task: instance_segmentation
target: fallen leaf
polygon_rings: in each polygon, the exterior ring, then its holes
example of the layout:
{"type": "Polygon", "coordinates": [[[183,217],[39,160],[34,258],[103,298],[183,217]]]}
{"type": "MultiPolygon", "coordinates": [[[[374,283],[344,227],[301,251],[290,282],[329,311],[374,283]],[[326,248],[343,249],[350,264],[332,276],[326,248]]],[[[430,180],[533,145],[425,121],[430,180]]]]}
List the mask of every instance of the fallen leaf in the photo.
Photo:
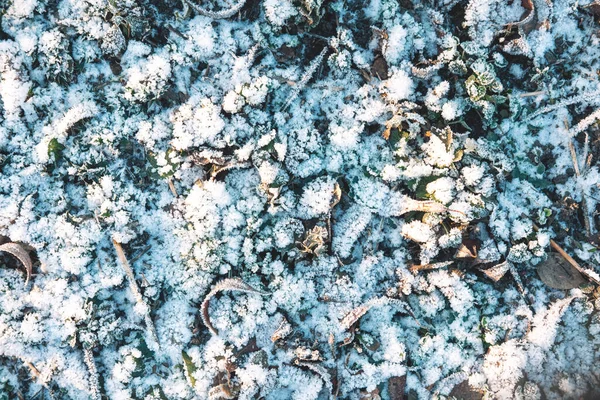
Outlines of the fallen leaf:
{"type": "Polygon", "coordinates": [[[490,268],[481,271],[483,272],[483,273],[495,282],[499,281],[506,273],[510,268],[510,264],[506,261],[504,262],[496,265],[490,268]]]}
{"type": "Polygon", "coordinates": [[[455,253],[454,258],[461,259],[477,259],[477,250],[475,242],[471,240],[465,240],[459,247],[455,253]]]}
{"type": "Polygon", "coordinates": [[[400,377],[391,377],[388,381],[388,392],[390,400],[404,400],[405,398],[406,379],[406,375],[400,377]]]}
{"type": "Polygon", "coordinates": [[[10,254],[15,257],[22,263],[26,270],[26,278],[25,285],[26,287],[31,277],[32,271],[32,262],[30,257],[26,250],[19,244],[15,243],[7,243],[0,245],[0,251],[6,252],[10,254]]]}
{"type": "Polygon", "coordinates": [[[595,16],[599,16],[600,14],[600,1],[596,0],[591,3],[581,7],[586,10],[595,16]]]}
{"type": "Polygon", "coordinates": [[[384,80],[388,79],[388,67],[386,62],[383,56],[379,56],[377,57],[376,57],[371,67],[371,75],[380,79],[380,80],[384,80]]]}
{"type": "Polygon", "coordinates": [[[479,400],[483,399],[483,394],[480,390],[473,388],[469,383],[467,379],[454,387],[450,393],[450,397],[465,400],[479,400]]]}
{"type": "Polygon", "coordinates": [[[579,287],[582,284],[586,282],[583,276],[561,256],[556,253],[550,253],[545,261],[537,265],[537,272],[541,280],[548,286],[557,289],[570,289],[579,287]]]}

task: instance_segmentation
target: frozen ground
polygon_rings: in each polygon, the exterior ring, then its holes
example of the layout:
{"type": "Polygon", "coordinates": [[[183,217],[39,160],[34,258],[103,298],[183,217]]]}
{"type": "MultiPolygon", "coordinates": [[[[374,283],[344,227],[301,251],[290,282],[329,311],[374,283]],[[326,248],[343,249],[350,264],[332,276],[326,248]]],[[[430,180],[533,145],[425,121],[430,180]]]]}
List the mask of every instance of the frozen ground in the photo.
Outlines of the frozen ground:
{"type": "Polygon", "coordinates": [[[0,399],[301,399],[570,399],[600,397],[600,309],[598,233],[600,134],[600,5],[570,0],[371,0],[261,0],[182,3],[163,0],[0,0],[0,245],[0,333],[0,399]],[[580,265],[580,275],[563,255],[580,265]]]}

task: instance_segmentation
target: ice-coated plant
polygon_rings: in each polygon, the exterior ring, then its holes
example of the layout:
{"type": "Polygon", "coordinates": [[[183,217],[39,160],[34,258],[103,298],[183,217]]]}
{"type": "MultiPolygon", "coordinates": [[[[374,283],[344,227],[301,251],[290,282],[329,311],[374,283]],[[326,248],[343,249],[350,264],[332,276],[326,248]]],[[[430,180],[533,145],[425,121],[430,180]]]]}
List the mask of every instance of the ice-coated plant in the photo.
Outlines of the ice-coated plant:
{"type": "Polygon", "coordinates": [[[460,398],[573,399],[598,397],[600,337],[599,243],[600,67],[597,4],[571,0],[507,2],[490,0],[327,2],[319,0],[209,1],[13,0],[0,3],[0,398],[109,399],[429,399],[460,398]]]}

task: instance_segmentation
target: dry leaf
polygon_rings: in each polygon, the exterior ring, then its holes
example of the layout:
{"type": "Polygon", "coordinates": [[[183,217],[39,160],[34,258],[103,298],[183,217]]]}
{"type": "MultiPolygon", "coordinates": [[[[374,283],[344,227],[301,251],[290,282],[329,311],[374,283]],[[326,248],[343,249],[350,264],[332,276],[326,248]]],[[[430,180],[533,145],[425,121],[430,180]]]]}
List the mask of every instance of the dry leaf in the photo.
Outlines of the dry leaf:
{"type": "Polygon", "coordinates": [[[572,266],[557,253],[550,253],[545,261],[537,265],[537,272],[543,282],[548,286],[557,289],[570,289],[579,287],[581,284],[586,283],[584,277],[572,266]]]}
{"type": "Polygon", "coordinates": [[[405,312],[409,307],[403,302],[399,300],[385,297],[377,297],[366,302],[350,311],[340,322],[341,326],[346,330],[348,330],[364,315],[374,306],[378,305],[395,304],[403,307],[405,312]]]}
{"type": "Polygon", "coordinates": [[[477,249],[474,241],[470,240],[465,240],[460,246],[455,253],[454,258],[461,259],[477,259],[477,249]]]}
{"type": "Polygon", "coordinates": [[[211,388],[209,391],[208,395],[209,399],[234,399],[235,397],[231,388],[226,382],[225,384],[221,384],[211,388]]]}
{"type": "Polygon", "coordinates": [[[330,203],[330,209],[332,209],[340,202],[342,193],[339,184],[336,182],[334,186],[333,197],[330,203]]]}
{"type": "Polygon", "coordinates": [[[228,278],[222,280],[215,285],[205,298],[201,305],[201,314],[202,320],[205,325],[214,335],[218,335],[218,331],[214,328],[210,322],[208,311],[210,299],[218,293],[222,291],[238,291],[261,294],[262,295],[267,295],[268,293],[260,291],[250,286],[238,278],[228,278]]]}
{"type": "Polygon", "coordinates": [[[385,57],[379,56],[375,58],[371,67],[371,75],[380,79],[380,80],[384,80],[388,79],[389,75],[388,74],[388,67],[387,63],[384,58],[385,57]]]}
{"type": "Polygon", "coordinates": [[[473,387],[469,384],[468,380],[464,380],[464,381],[455,386],[451,391],[450,396],[455,398],[467,400],[480,400],[484,397],[482,391],[473,387]]]}
{"type": "Polygon", "coordinates": [[[453,264],[453,261],[444,261],[446,262],[441,262],[426,264],[415,264],[410,266],[409,269],[411,272],[415,273],[419,271],[428,270],[433,270],[443,268],[449,266],[453,264]]]}
{"type": "Polygon", "coordinates": [[[388,391],[390,400],[404,400],[405,396],[404,397],[405,392],[406,382],[406,375],[400,377],[391,377],[388,381],[388,391]]]}
{"type": "Polygon", "coordinates": [[[292,327],[285,317],[284,316],[279,326],[276,330],[272,335],[271,338],[272,342],[275,342],[279,340],[284,339],[291,333],[292,329],[292,327]]]}
{"type": "Polygon", "coordinates": [[[496,265],[488,269],[482,270],[483,273],[495,282],[498,282],[506,273],[510,268],[510,264],[506,261],[504,262],[496,265]]]}
{"type": "Polygon", "coordinates": [[[600,14],[600,1],[598,0],[596,0],[591,3],[584,6],[582,6],[582,7],[593,15],[595,16],[599,16],[600,14]]]}
{"type": "Polygon", "coordinates": [[[25,287],[28,283],[32,274],[32,262],[30,257],[26,250],[19,244],[15,243],[7,243],[0,245],[0,251],[6,252],[10,254],[15,257],[22,263],[26,270],[26,276],[25,287]]]}

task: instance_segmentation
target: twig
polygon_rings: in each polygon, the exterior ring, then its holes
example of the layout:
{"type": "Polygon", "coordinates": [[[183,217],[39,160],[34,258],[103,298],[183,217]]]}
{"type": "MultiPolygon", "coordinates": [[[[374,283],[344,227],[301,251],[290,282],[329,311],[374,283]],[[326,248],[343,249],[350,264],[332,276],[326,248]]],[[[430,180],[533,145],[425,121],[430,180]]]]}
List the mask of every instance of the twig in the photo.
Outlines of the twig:
{"type": "Polygon", "coordinates": [[[149,308],[147,304],[144,300],[135,279],[134,273],[130,266],[120,243],[113,239],[113,244],[119,259],[124,269],[129,282],[131,291],[132,291],[137,304],[141,306],[144,311],[144,316],[146,325],[152,339],[160,350],[160,346],[154,325],[149,313],[149,308]]]}
{"type": "Polygon", "coordinates": [[[525,93],[520,94],[519,97],[522,98],[539,96],[547,94],[547,91],[545,90],[540,90],[542,91],[537,91],[525,93]]]}

